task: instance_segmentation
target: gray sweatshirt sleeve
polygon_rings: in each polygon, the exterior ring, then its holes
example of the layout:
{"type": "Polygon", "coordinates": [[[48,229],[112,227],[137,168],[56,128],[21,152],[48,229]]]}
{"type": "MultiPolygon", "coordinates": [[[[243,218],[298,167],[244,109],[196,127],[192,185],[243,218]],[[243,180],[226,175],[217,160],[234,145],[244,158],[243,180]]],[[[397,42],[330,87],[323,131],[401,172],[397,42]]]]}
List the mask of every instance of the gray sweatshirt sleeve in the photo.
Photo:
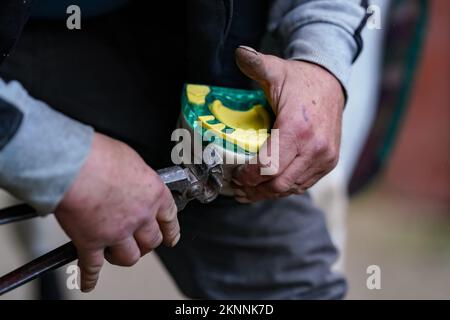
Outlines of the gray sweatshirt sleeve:
{"type": "Polygon", "coordinates": [[[341,83],[345,89],[349,78],[351,66],[357,57],[362,46],[361,39],[359,34],[365,21],[367,1],[351,0],[274,0],[269,17],[269,31],[275,34],[282,41],[284,50],[284,57],[288,59],[302,60],[318,64],[330,71],[341,83]]]}
{"type": "Polygon", "coordinates": [[[0,187],[6,190],[18,198],[26,202],[43,214],[53,212],[72,183],[82,166],[90,150],[93,134],[93,129],[67,117],[51,108],[43,102],[32,98],[18,82],[13,81],[7,84],[0,79],[0,99],[7,103],[13,108],[17,108],[23,115],[20,125],[13,136],[0,151],[0,187]]]}

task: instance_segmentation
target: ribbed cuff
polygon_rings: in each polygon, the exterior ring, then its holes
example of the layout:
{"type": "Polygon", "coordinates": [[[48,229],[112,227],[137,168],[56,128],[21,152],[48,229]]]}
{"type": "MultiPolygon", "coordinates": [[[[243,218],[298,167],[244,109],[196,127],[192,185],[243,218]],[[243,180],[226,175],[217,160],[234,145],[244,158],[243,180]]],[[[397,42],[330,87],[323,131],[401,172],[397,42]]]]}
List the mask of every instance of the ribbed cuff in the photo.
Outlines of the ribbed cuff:
{"type": "Polygon", "coordinates": [[[359,52],[358,42],[356,38],[365,15],[365,10],[358,0],[316,0],[312,1],[296,1],[297,5],[283,15],[283,10],[274,10],[269,26],[269,30],[278,34],[284,45],[284,57],[287,59],[302,60],[317,64],[331,72],[340,82],[346,94],[346,88],[350,75],[351,66],[359,52]]]}
{"type": "Polygon", "coordinates": [[[328,23],[311,23],[302,27],[292,34],[291,40],[285,50],[284,54],[287,59],[307,61],[321,66],[333,74],[339,81],[344,89],[345,93],[347,92],[347,86],[351,71],[352,63],[356,46],[353,36],[342,28],[328,23]]]}

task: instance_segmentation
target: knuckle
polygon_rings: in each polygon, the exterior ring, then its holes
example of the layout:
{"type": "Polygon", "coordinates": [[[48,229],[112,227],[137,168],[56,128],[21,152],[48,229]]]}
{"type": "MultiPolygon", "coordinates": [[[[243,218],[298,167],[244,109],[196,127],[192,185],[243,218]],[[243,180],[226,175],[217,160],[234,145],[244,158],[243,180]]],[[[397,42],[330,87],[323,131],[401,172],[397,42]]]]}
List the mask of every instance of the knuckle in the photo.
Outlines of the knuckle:
{"type": "Polygon", "coordinates": [[[130,232],[129,232],[128,228],[124,225],[118,225],[115,230],[110,230],[106,235],[108,240],[110,239],[115,242],[118,242],[124,239],[128,238],[130,232]]]}
{"type": "Polygon", "coordinates": [[[314,153],[317,155],[328,153],[330,148],[330,144],[328,140],[324,137],[316,137],[314,143],[314,153]]]}
{"type": "MultiPolygon", "coordinates": [[[[125,221],[121,221],[121,222],[114,225],[108,224],[108,223],[100,227],[92,233],[91,238],[91,242],[113,243],[118,242],[128,237],[130,233],[130,228],[129,224],[125,221]]],[[[127,218],[123,219],[127,221],[127,218]]]]}
{"type": "Polygon", "coordinates": [[[177,212],[175,204],[171,199],[171,202],[168,209],[163,209],[165,210],[161,216],[161,221],[165,223],[169,223],[177,220],[177,212]]]}
{"type": "Polygon", "coordinates": [[[163,199],[167,197],[166,189],[167,189],[164,184],[161,180],[156,174],[152,172],[152,175],[150,175],[149,182],[150,187],[149,191],[150,193],[151,199],[163,199]]]}
{"type": "Polygon", "coordinates": [[[155,184],[155,195],[159,198],[167,198],[168,194],[166,191],[166,189],[165,185],[161,182],[157,181],[159,182],[155,184]]]}

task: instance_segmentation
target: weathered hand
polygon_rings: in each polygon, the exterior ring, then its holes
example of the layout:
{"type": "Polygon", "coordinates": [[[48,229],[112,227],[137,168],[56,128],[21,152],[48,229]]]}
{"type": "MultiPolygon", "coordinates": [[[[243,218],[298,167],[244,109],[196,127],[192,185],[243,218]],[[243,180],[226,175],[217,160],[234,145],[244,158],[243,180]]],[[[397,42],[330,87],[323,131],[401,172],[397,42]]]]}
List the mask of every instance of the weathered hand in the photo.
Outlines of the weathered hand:
{"type": "MultiPolygon", "coordinates": [[[[236,61],[242,72],[260,84],[266,95],[276,116],[274,128],[279,130],[279,158],[277,166],[277,173],[273,175],[261,175],[260,169],[264,166],[262,160],[255,164],[249,164],[237,168],[234,173],[235,196],[238,201],[246,203],[266,199],[272,199],[295,194],[301,194],[336,166],[338,159],[341,131],[342,112],[345,100],[343,90],[338,80],[326,70],[319,66],[307,62],[283,60],[274,56],[261,54],[250,48],[240,46],[236,51],[236,61]]],[[[272,142],[268,140],[259,153],[266,154],[264,148],[270,151],[272,142]]]]}
{"type": "Polygon", "coordinates": [[[171,194],[156,172],[146,165],[136,152],[125,144],[102,135],[95,134],[91,151],[77,178],[58,207],[55,214],[57,219],[77,248],[81,273],[81,290],[90,291],[95,287],[105,257],[111,263],[124,266],[132,266],[142,256],[160,245],[163,240],[166,245],[175,246],[180,236],[180,229],[177,218],[177,209],[171,194]]]}

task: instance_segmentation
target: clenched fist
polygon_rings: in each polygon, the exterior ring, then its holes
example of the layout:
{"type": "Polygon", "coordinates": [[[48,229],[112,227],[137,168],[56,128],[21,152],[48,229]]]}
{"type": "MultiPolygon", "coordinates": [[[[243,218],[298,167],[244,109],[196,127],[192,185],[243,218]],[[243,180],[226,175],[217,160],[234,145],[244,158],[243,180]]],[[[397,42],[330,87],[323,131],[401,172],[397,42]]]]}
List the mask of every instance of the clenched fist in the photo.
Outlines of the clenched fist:
{"type": "Polygon", "coordinates": [[[144,255],[160,245],[162,241],[169,246],[174,246],[180,238],[180,229],[177,217],[177,209],[171,194],[156,172],[147,166],[137,153],[125,144],[102,135],[95,134],[91,152],[75,181],[56,210],[56,217],[62,227],[74,243],[77,249],[81,274],[81,291],[90,291],[95,287],[105,257],[112,264],[130,266],[134,264],[144,255]]]}
{"type": "MultiPolygon", "coordinates": [[[[279,129],[279,158],[276,162],[277,166],[276,175],[261,175],[261,168],[265,166],[262,161],[257,164],[250,164],[238,167],[234,174],[234,179],[235,196],[238,201],[245,203],[266,199],[273,199],[294,194],[301,194],[336,166],[338,159],[340,143],[342,115],[345,100],[343,90],[339,82],[331,73],[317,65],[300,61],[285,60],[269,55],[265,55],[246,47],[239,47],[236,51],[236,62],[243,73],[259,83],[266,95],[276,116],[274,129],[279,129]]],[[[275,142],[269,139],[262,147],[261,154],[270,154],[271,144],[275,142]]]]}

